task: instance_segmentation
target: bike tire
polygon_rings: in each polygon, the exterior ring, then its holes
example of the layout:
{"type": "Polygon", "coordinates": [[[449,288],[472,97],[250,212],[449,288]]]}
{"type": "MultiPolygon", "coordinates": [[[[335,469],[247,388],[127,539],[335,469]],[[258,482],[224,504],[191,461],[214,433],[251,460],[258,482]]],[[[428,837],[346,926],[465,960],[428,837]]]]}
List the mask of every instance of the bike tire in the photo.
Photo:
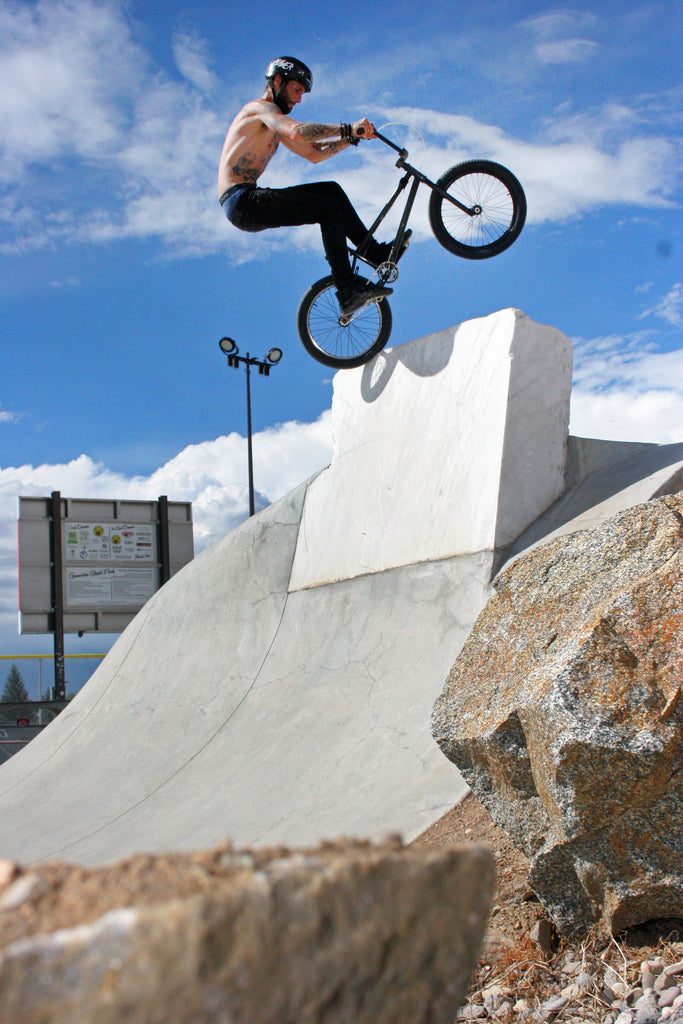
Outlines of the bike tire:
{"type": "Polygon", "coordinates": [[[469,207],[479,206],[482,213],[472,216],[462,211],[436,191],[432,191],[429,204],[429,219],[435,238],[450,252],[468,259],[485,259],[499,254],[512,245],[521,232],[525,222],[527,209],[525,193],[518,179],[506,168],[494,162],[483,160],[470,160],[457,165],[446,171],[436,183],[438,187],[469,207]]]}
{"type": "Polygon", "coordinates": [[[392,314],[386,297],[377,303],[371,303],[357,312],[347,327],[339,323],[340,311],[333,277],[328,276],[313,284],[304,295],[300,303],[297,315],[297,329],[302,343],[307,352],[318,361],[328,366],[339,369],[357,367],[366,363],[384,348],[390,336],[392,327],[392,314]]]}

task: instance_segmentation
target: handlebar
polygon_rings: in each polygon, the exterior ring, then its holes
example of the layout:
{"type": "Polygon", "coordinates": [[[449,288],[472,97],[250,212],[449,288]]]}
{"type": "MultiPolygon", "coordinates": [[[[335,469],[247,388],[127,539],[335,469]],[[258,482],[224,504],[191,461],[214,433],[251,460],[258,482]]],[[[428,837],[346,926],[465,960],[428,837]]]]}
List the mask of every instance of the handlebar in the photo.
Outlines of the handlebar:
{"type": "MultiPolygon", "coordinates": [[[[404,160],[408,155],[408,150],[404,148],[399,147],[386,137],[376,130],[375,131],[375,136],[397,152],[404,160]]],[[[359,137],[364,135],[365,131],[364,127],[360,127],[357,132],[359,137]]]]}

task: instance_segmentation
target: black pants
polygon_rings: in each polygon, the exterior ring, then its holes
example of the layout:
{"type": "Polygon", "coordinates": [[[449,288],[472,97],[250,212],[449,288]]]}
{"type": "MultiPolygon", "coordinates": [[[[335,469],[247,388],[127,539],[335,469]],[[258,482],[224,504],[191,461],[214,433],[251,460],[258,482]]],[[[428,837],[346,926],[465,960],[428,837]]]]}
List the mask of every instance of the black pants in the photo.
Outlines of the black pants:
{"type": "Polygon", "coordinates": [[[348,255],[347,238],[357,247],[368,236],[368,230],[360,219],[343,189],[335,182],[331,181],[274,189],[256,187],[244,191],[230,217],[231,223],[244,231],[258,231],[270,228],[319,223],[325,252],[337,289],[348,287],[353,279],[348,255]]]}

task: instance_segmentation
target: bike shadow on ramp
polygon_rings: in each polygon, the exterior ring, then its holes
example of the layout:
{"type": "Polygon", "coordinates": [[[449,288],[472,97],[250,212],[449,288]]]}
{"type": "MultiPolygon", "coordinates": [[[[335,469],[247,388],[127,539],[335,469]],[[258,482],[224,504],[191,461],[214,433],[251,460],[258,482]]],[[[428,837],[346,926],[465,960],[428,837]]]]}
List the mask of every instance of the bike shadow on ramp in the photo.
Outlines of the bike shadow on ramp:
{"type": "Polygon", "coordinates": [[[457,331],[444,331],[431,337],[429,349],[419,343],[423,340],[418,338],[415,343],[407,344],[385,350],[381,352],[363,368],[360,386],[360,393],[364,402],[371,403],[380,398],[391,379],[399,363],[416,376],[421,377],[436,377],[446,368],[454,350],[457,331]]]}

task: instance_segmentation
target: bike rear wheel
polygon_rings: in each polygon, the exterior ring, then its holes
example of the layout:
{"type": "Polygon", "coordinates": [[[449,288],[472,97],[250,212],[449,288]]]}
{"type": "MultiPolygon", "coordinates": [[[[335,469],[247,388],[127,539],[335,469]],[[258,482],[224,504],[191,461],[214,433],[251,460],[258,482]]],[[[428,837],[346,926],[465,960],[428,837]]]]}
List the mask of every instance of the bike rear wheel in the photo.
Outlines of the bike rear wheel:
{"type": "Polygon", "coordinates": [[[363,365],[383,349],[391,335],[392,323],[391,310],[386,299],[367,305],[355,313],[346,327],[340,323],[340,311],[333,278],[329,276],[313,284],[302,298],[297,315],[297,329],[304,348],[314,358],[325,365],[335,368],[351,368],[363,365]]]}
{"type": "Polygon", "coordinates": [[[482,259],[494,256],[504,251],[517,239],[525,223],[527,206],[525,194],[517,178],[502,165],[487,160],[473,160],[456,165],[445,172],[437,182],[437,186],[471,210],[477,210],[472,214],[463,211],[438,192],[433,190],[429,204],[429,218],[432,229],[438,241],[450,252],[468,259],[482,259]]]}

